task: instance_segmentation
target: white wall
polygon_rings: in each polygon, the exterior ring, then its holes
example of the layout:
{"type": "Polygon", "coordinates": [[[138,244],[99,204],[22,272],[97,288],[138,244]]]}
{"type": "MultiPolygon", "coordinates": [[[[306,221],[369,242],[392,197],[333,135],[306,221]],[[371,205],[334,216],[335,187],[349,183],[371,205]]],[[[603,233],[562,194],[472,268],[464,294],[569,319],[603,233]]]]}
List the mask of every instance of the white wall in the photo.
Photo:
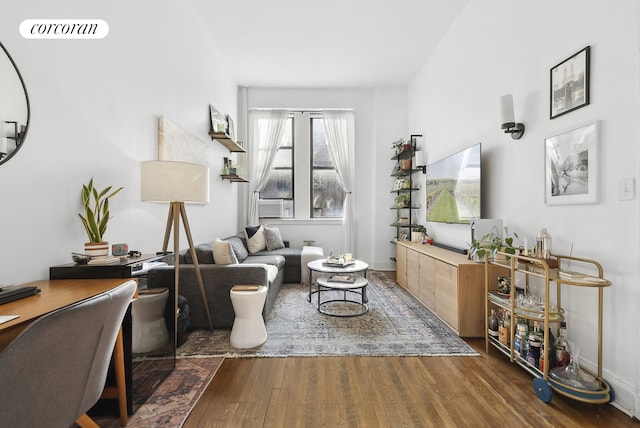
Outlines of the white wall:
{"type": "MultiPolygon", "coordinates": [[[[71,262],[71,252],[82,252],[86,236],[77,214],[81,210],[80,186],[94,176],[97,186],[123,186],[125,190],[111,201],[112,220],[105,237],[112,243],[127,242],[130,248],[152,253],[161,249],[168,206],[140,202],[140,161],[157,159],[157,116],[164,115],[204,141],[210,141],[208,103],[236,116],[236,84],[228,72],[226,64],[217,57],[217,49],[188,5],[165,0],[93,2],[26,0],[2,9],[0,38],[16,62],[25,80],[31,103],[31,126],[23,147],[14,158],[0,167],[0,222],[3,226],[0,235],[0,283],[17,283],[48,278],[48,266],[71,262]],[[25,40],[19,34],[19,25],[25,18],[86,18],[103,19],[109,24],[110,32],[104,40],[25,40]]],[[[219,181],[218,174],[227,151],[218,143],[212,142],[211,204],[207,206],[189,206],[187,210],[195,242],[200,242],[236,232],[237,185],[219,181]]],[[[184,234],[180,242],[186,247],[184,234]]]]}
{"type": "MultiPolygon", "coordinates": [[[[401,137],[407,138],[406,121],[406,88],[314,89],[292,89],[248,88],[248,108],[285,108],[309,110],[335,108],[349,108],[354,110],[356,127],[355,134],[355,165],[356,183],[354,192],[356,216],[356,249],[349,249],[357,257],[367,261],[371,267],[379,269],[396,269],[389,259],[396,250],[390,242],[395,233],[389,226],[390,207],[393,200],[390,190],[393,182],[390,176],[393,166],[391,159],[391,143],[401,137]]],[[[324,248],[327,254],[332,248],[335,253],[346,251],[342,246],[342,227],[333,220],[282,220],[277,223],[283,234],[283,239],[289,239],[293,245],[302,244],[303,240],[316,240],[315,244],[324,248]]]]}
{"type": "MultiPolygon", "coordinates": [[[[553,238],[553,252],[567,255],[573,246],[573,255],[599,260],[613,286],[604,290],[604,324],[603,353],[605,378],[614,384],[617,406],[638,412],[638,326],[639,282],[638,197],[631,201],[618,201],[618,184],[621,179],[638,177],[638,61],[639,9],[637,1],[625,0],[612,3],[594,0],[551,1],[499,0],[490,2],[473,0],[409,86],[409,129],[424,134],[429,163],[477,142],[483,143],[484,217],[502,218],[506,226],[531,242],[541,227],[547,227],[553,238]],[[544,138],[593,122],[601,123],[599,202],[592,205],[547,206],[544,197],[544,138]],[[591,45],[591,105],[554,119],[549,119],[549,69],[587,45],[591,45]],[[516,119],[527,124],[523,139],[515,141],[500,131],[499,96],[509,93],[514,95],[516,119]]],[[[569,339],[579,344],[584,364],[591,367],[597,361],[596,318],[597,311],[595,290],[571,289],[563,294],[563,305],[567,311],[569,339]]],[[[464,246],[470,241],[466,227],[428,223],[429,232],[436,240],[458,246],[464,246]]]]}

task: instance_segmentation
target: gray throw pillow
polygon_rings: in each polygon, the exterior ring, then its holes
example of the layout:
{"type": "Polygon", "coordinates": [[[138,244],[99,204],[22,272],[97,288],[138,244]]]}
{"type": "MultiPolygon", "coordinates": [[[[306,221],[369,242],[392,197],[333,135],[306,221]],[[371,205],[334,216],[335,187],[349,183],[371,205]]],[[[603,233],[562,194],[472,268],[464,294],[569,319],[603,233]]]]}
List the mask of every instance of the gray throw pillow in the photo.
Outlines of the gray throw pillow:
{"type": "Polygon", "coordinates": [[[276,250],[284,248],[285,246],[281,237],[281,232],[280,234],[279,228],[264,227],[266,242],[266,247],[268,251],[276,250]]]}
{"type": "Polygon", "coordinates": [[[248,256],[248,251],[241,237],[236,235],[224,239],[229,241],[238,260],[241,264],[248,256]]]}

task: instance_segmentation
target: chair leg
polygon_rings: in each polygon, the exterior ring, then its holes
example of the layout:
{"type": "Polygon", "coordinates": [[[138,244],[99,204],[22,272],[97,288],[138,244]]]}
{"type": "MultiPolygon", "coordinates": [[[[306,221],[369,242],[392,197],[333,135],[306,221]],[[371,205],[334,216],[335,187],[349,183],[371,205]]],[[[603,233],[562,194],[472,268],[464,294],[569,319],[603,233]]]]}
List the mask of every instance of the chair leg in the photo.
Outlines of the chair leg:
{"type": "Polygon", "coordinates": [[[125,367],[124,362],[124,352],[122,326],[120,328],[116,340],[113,352],[113,357],[116,381],[116,386],[106,386],[101,396],[102,399],[118,399],[121,426],[126,426],[128,422],[127,402],[126,391],[125,367]]]}
{"type": "Polygon", "coordinates": [[[120,327],[116,340],[114,351],[114,358],[116,382],[118,393],[119,410],[121,426],[126,426],[128,422],[127,402],[124,359],[123,335],[122,331],[122,327],[120,327]]]}
{"type": "Polygon", "coordinates": [[[76,423],[82,428],[99,428],[99,426],[85,413],[76,420],[76,423]]]}

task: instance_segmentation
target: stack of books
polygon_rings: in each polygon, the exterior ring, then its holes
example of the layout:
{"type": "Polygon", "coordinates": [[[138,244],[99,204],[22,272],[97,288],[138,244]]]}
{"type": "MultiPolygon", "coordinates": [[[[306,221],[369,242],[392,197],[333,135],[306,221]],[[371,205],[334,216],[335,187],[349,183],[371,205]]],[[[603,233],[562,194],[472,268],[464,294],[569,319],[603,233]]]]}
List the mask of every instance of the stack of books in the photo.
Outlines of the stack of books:
{"type": "Polygon", "coordinates": [[[355,279],[354,275],[348,274],[336,274],[328,278],[329,283],[330,282],[337,282],[350,283],[354,283],[355,279]]]}

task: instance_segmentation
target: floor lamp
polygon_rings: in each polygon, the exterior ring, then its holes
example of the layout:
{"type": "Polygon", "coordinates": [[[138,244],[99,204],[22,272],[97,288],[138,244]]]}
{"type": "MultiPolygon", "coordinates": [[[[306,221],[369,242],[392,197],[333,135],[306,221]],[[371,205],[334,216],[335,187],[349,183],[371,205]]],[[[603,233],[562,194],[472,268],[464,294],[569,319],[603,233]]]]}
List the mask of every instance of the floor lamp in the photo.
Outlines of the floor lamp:
{"type": "MultiPolygon", "coordinates": [[[[175,298],[174,307],[178,308],[177,304],[179,289],[179,220],[182,219],[187,238],[196,276],[207,315],[210,327],[213,331],[213,325],[208,302],[197,257],[194,246],[185,208],[185,203],[209,204],[209,170],[206,166],[191,163],[172,161],[147,161],[141,163],[141,200],[151,202],[162,202],[170,204],[163,246],[163,251],[167,251],[169,237],[173,228],[174,246],[173,250],[175,261],[175,298]]],[[[178,331],[176,326],[174,331],[178,331]]]]}

